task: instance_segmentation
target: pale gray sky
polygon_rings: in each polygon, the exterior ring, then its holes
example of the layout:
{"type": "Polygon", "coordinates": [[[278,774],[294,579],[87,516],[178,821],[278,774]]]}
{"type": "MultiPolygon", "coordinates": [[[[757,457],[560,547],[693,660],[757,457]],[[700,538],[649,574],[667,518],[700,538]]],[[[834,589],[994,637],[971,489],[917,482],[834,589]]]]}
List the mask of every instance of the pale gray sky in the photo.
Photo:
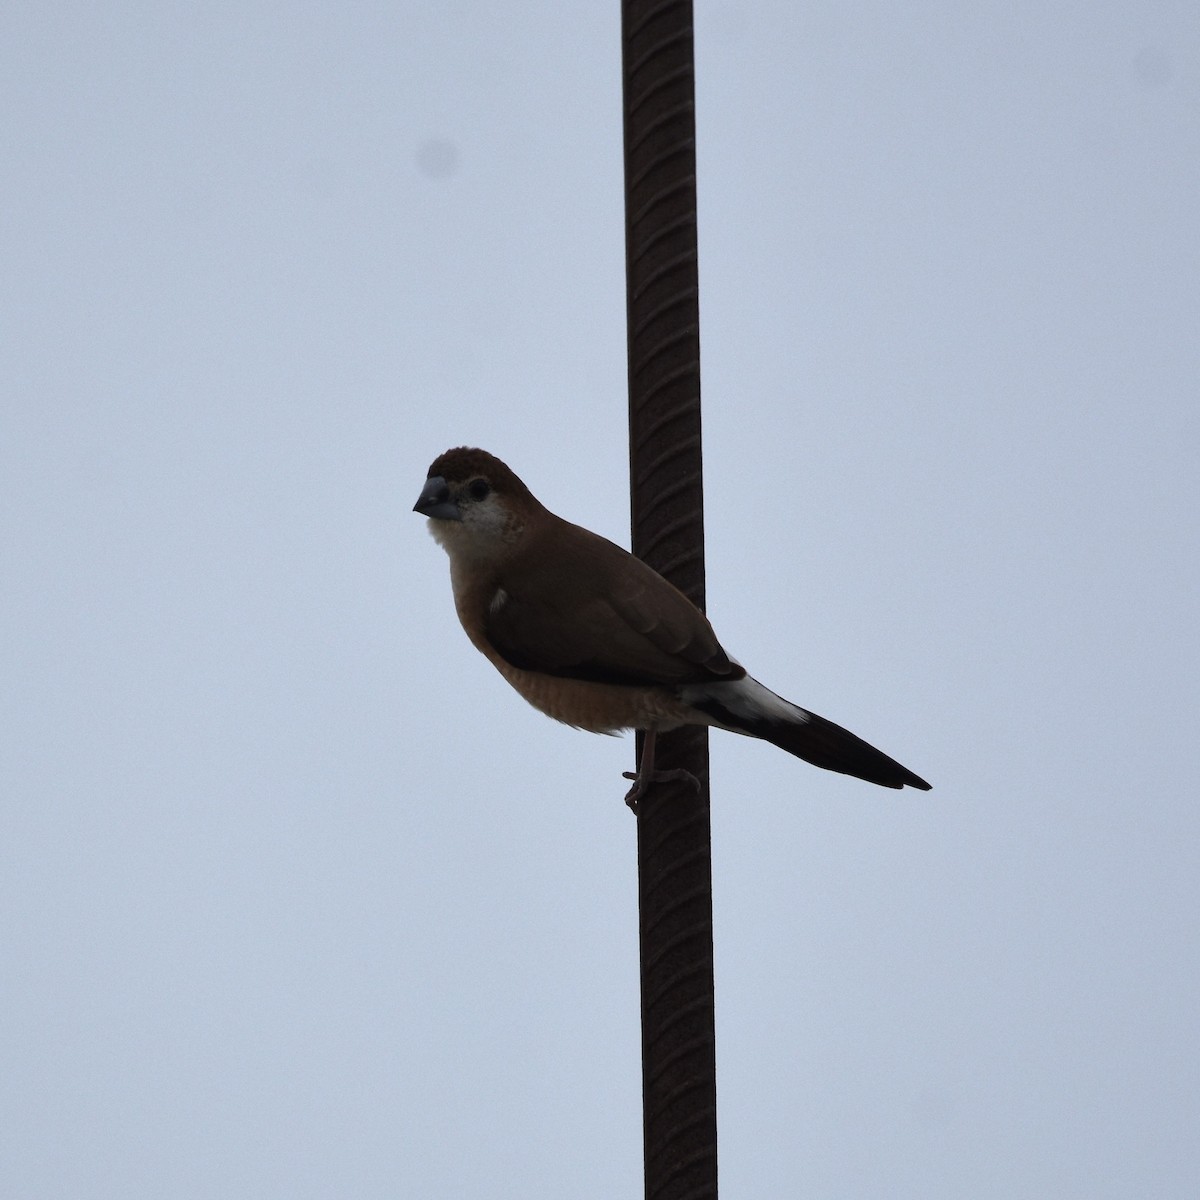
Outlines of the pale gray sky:
{"type": "MultiPolygon", "coordinates": [[[[618,4],[284,4],[9,5],[0,25],[3,132],[2,718],[0,1194],[16,1198],[605,1197],[641,1194],[634,822],[621,802],[633,745],[558,727],[527,707],[470,647],[452,615],[445,557],[409,509],[437,452],[467,441],[503,456],[552,509],[627,544],[618,4]]],[[[1196,939],[1200,837],[1196,779],[1200,314],[1200,8],[1157,0],[1139,4],[710,4],[697,7],[709,611],[726,646],[770,686],[857,731],[934,783],[931,795],[896,794],[810,768],[767,745],[716,733],[712,744],[721,1188],[724,1197],[1189,1200],[1200,1194],[1200,980],[1196,939]]]]}

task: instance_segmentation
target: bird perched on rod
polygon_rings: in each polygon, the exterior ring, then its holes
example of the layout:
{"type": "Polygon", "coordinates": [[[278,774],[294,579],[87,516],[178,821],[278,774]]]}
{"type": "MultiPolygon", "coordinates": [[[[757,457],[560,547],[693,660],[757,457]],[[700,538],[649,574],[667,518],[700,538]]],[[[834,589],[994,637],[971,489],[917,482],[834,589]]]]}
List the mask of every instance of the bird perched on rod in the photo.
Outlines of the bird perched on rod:
{"type": "Polygon", "coordinates": [[[670,776],[654,769],[654,735],[685,725],[708,725],[763,739],[815,765],[887,787],[929,790],[930,784],[845,729],[778,696],[756,680],[722,648],[706,616],[666,579],[617,545],[548,511],[505,463],[483,450],[463,447],[449,450],[433,461],[414,511],[429,517],[430,532],[448,553],[457,614],[470,640],[530,704],[559,721],[593,732],[646,731],[642,757],[629,800],[636,800],[651,782],[670,776]]]}

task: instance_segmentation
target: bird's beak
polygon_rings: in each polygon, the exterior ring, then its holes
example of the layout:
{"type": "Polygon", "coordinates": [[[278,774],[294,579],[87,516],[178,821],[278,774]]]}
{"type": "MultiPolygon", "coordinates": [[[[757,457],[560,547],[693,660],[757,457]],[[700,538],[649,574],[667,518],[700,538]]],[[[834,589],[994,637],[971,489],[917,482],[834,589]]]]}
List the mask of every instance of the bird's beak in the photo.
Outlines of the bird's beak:
{"type": "Polygon", "coordinates": [[[412,510],[433,519],[462,521],[462,516],[457,504],[451,500],[449,487],[443,476],[431,476],[426,482],[412,510]]]}

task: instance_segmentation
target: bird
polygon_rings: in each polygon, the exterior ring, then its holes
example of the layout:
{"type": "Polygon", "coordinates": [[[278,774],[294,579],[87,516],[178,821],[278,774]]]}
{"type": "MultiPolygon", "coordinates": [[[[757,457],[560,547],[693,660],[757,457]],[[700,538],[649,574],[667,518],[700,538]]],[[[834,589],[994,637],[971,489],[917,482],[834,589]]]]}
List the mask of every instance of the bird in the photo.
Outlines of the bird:
{"type": "Polygon", "coordinates": [[[626,799],[632,808],[652,784],[679,777],[700,786],[687,772],[655,769],[655,735],[687,725],[711,726],[766,741],[813,765],[889,788],[930,790],[931,784],[844,728],[781,697],[753,678],[721,645],[707,617],[683,593],[644,562],[612,542],[549,511],[503,461],[484,450],[464,446],[449,449],[434,460],[413,510],[427,518],[430,533],[448,554],[456,613],[470,641],[528,703],[548,716],[579,729],[600,733],[643,731],[642,756],[626,799]]]}

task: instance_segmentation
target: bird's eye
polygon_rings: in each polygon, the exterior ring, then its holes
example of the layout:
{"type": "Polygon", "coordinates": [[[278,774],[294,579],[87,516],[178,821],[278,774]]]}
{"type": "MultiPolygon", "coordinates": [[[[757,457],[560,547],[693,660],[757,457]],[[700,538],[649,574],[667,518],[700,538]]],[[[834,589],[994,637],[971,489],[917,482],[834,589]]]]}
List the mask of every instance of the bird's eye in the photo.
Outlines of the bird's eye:
{"type": "Polygon", "coordinates": [[[468,486],[468,492],[473,500],[480,501],[486,498],[490,493],[491,489],[489,483],[483,479],[473,479],[468,486]]]}

